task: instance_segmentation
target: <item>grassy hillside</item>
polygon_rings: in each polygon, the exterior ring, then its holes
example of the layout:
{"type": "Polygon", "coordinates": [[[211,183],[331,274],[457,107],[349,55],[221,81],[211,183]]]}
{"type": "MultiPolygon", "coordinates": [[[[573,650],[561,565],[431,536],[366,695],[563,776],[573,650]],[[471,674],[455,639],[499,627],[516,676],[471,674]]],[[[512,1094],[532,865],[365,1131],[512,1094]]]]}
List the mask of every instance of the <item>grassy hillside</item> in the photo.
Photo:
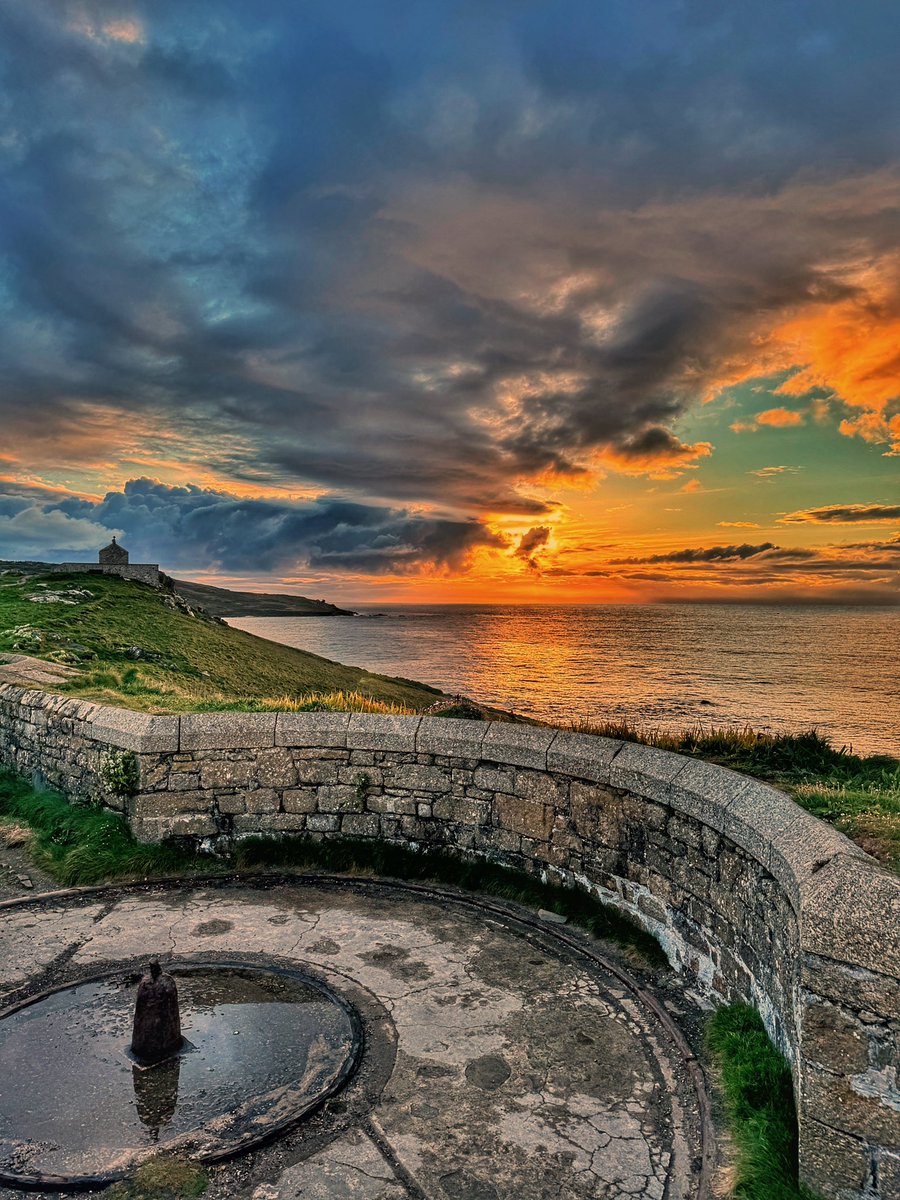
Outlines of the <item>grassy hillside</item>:
{"type": "Polygon", "coordinates": [[[179,594],[185,598],[191,606],[204,608],[210,614],[221,617],[261,616],[266,617],[320,616],[324,615],[349,616],[353,613],[326,602],[289,594],[237,591],[189,581],[174,579],[172,583],[179,594]]]}
{"type": "Polygon", "coordinates": [[[433,703],[440,692],[415,682],[376,675],[241,632],[191,608],[177,594],[109,576],[79,574],[27,576],[0,574],[0,650],[30,655],[75,667],[77,673],[57,690],[150,711],[179,711],[202,708],[296,707],[306,705],[347,708],[419,710],[433,703]]]}

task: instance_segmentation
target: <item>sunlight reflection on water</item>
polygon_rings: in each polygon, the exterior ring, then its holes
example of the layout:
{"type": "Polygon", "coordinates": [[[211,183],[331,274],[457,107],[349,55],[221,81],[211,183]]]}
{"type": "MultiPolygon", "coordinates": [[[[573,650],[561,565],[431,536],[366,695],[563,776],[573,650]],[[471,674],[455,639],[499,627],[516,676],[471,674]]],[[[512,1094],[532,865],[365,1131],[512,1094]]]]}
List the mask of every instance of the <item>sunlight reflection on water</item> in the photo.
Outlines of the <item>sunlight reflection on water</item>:
{"type": "Polygon", "coordinates": [[[566,722],[580,719],[619,720],[656,728],[679,729],[691,724],[744,725],[784,732],[818,728],[838,745],[851,744],[860,752],[900,753],[897,648],[900,637],[900,610],[887,608],[688,605],[551,607],[547,606],[388,606],[364,608],[358,618],[232,618],[230,624],[268,638],[374,671],[415,679],[538,718],[566,722]]]}

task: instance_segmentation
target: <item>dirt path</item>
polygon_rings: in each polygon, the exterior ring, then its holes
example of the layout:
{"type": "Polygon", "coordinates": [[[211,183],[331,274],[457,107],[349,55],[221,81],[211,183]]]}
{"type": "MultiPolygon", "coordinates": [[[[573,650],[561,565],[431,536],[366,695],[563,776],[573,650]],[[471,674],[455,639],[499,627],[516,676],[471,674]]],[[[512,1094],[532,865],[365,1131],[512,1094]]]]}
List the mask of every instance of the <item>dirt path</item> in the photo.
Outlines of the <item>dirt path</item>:
{"type": "Polygon", "coordinates": [[[25,826],[0,819],[0,900],[7,900],[52,890],[60,886],[35,865],[28,848],[30,832],[25,826]]]}

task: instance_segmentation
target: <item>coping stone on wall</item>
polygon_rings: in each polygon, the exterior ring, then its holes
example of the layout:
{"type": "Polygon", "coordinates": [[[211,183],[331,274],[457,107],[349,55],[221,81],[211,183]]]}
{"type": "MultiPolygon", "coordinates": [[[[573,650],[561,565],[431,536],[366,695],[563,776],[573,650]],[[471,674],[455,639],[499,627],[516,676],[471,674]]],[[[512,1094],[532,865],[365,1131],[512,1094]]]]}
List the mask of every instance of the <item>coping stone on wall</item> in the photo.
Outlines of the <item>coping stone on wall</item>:
{"type": "MultiPolygon", "coordinates": [[[[96,702],[72,698],[66,706],[64,715],[70,716],[77,720],[92,721],[97,714],[109,708],[96,702]]],[[[178,731],[177,726],[177,718],[166,718],[176,721],[175,735],[177,744],[178,731]]]]}
{"type": "Polygon", "coordinates": [[[487,731],[487,722],[450,718],[430,717],[422,720],[416,736],[416,749],[418,753],[433,754],[445,756],[457,756],[470,759],[481,758],[483,742],[487,731]]]}
{"type": "Polygon", "coordinates": [[[638,743],[626,742],[611,763],[609,781],[613,786],[665,804],[669,801],[671,783],[686,767],[689,760],[680,755],[638,743]]]}
{"type": "Polygon", "coordinates": [[[666,800],[677,811],[700,821],[719,833],[724,832],[726,809],[755,785],[755,781],[735,771],[699,760],[690,759],[669,785],[666,800]]]}
{"type": "Polygon", "coordinates": [[[223,749],[247,749],[272,747],[275,743],[276,714],[272,712],[255,713],[239,712],[217,712],[202,714],[185,714],[180,717],[180,751],[223,749]]]}
{"type": "Polygon", "coordinates": [[[843,853],[836,856],[800,886],[802,906],[801,946],[804,951],[893,978],[900,976],[900,877],[878,865],[867,856],[865,878],[861,877],[859,856],[843,853]]]}
{"type": "Polygon", "coordinates": [[[800,819],[802,811],[787,795],[772,787],[756,781],[751,781],[751,786],[735,797],[725,810],[723,833],[748,852],[768,870],[771,863],[771,845],[773,837],[787,832],[800,819]]]}
{"type": "Polygon", "coordinates": [[[140,753],[156,753],[177,752],[179,748],[179,718],[175,716],[152,715],[104,705],[92,706],[92,711],[84,715],[74,712],[66,715],[78,716],[87,721],[85,733],[91,739],[140,753]]]}
{"type": "Polygon", "coordinates": [[[346,712],[288,712],[277,714],[275,733],[275,745],[280,746],[304,748],[308,747],[325,749],[346,748],[348,731],[351,714],[346,712]]]}
{"type": "MultiPolygon", "coordinates": [[[[804,884],[814,877],[829,861],[839,855],[858,860],[862,859],[875,866],[875,860],[843,834],[798,807],[798,817],[788,828],[772,836],[769,870],[785,890],[796,906],[799,902],[800,891],[804,884]]],[[[896,939],[900,940],[900,914],[898,914],[896,939]]]]}
{"type": "Polygon", "coordinates": [[[488,728],[482,743],[481,753],[483,758],[500,763],[542,770],[547,770],[547,750],[554,740],[557,730],[493,721],[488,723],[488,728]]]}
{"type": "MultiPolygon", "coordinates": [[[[89,720],[105,707],[96,703],[54,693],[36,693],[36,698],[33,702],[33,707],[40,709],[43,713],[80,720],[89,720]]],[[[115,713],[121,710],[110,709],[115,713]]]]}
{"type": "Polygon", "coordinates": [[[422,718],[417,716],[403,716],[366,713],[351,713],[346,735],[346,745],[348,749],[373,750],[414,753],[416,749],[416,737],[422,718]]]}
{"type": "Polygon", "coordinates": [[[609,783],[610,765],[625,744],[621,741],[598,736],[564,731],[558,731],[547,752],[547,762],[548,770],[597,783],[609,783]]]}

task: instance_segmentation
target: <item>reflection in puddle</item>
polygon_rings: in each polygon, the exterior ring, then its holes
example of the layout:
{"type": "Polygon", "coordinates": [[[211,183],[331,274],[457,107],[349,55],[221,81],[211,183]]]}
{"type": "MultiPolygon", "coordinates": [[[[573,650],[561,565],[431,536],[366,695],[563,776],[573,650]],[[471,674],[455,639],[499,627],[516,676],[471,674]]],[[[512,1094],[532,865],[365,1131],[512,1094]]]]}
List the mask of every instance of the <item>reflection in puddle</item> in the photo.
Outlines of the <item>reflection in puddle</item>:
{"type": "Polygon", "coordinates": [[[137,1115],[144,1126],[149,1130],[152,1142],[158,1143],[160,1129],[169,1124],[174,1116],[177,1107],[181,1064],[179,1056],[148,1069],[137,1065],[132,1065],[132,1077],[137,1115]]]}

